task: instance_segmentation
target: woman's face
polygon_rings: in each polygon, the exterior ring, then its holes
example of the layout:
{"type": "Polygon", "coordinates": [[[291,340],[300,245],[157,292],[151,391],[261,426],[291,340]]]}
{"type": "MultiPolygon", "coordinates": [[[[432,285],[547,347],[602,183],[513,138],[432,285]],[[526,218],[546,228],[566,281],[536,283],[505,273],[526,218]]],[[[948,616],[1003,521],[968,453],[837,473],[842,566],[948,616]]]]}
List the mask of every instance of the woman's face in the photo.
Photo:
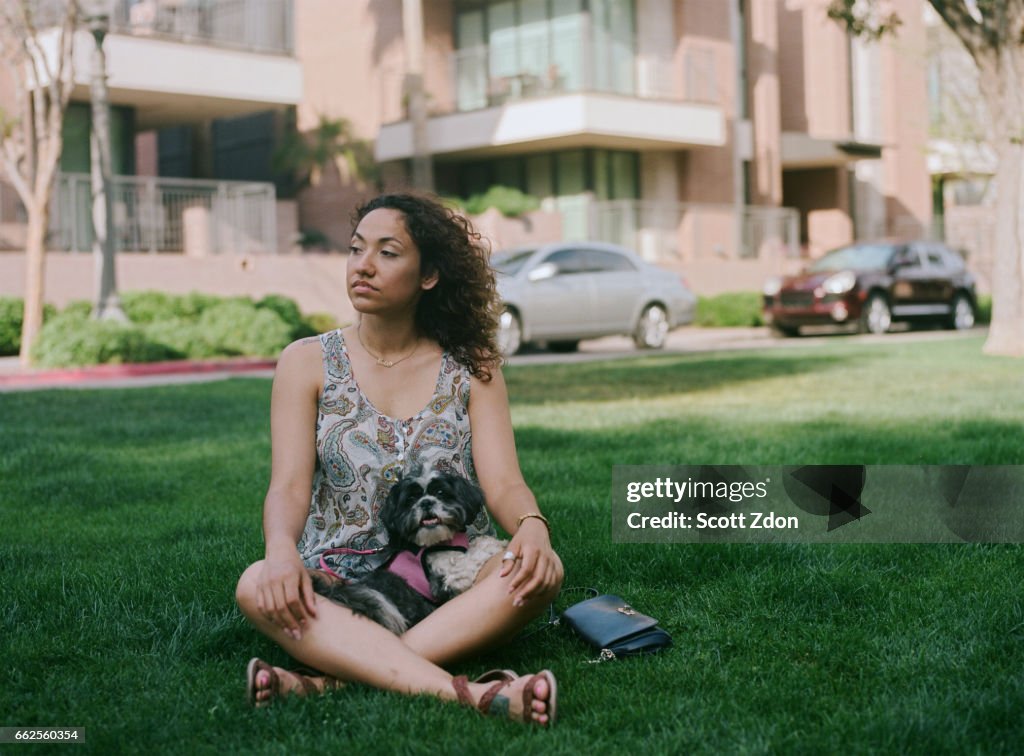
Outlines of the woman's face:
{"type": "Polygon", "coordinates": [[[358,312],[375,314],[407,310],[413,311],[423,291],[430,289],[437,283],[437,274],[423,275],[421,271],[420,251],[407,232],[403,213],[389,208],[378,208],[368,213],[359,223],[353,234],[347,266],[347,287],[353,306],[358,312]]]}

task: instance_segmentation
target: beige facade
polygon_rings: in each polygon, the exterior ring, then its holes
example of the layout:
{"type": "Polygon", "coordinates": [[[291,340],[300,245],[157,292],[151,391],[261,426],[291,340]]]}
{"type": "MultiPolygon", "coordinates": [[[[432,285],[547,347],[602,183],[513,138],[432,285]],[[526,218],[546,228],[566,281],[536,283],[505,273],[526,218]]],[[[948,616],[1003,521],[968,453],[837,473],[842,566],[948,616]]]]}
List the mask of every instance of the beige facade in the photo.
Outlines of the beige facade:
{"type": "MultiPolygon", "coordinates": [[[[623,243],[654,261],[691,271],[701,293],[756,286],[757,280],[854,238],[918,234],[929,227],[931,202],[925,155],[927,123],[923,25],[918,0],[893,0],[904,21],[897,38],[870,45],[851,40],[826,14],[828,0],[423,0],[423,75],[428,117],[423,127],[438,192],[465,198],[495,184],[511,185],[543,200],[529,231],[495,233],[495,247],[514,241],[592,238],[623,243]]],[[[334,249],[345,249],[353,207],[380,187],[408,186],[415,133],[404,88],[408,66],[402,0],[243,0],[253,23],[271,7],[287,22],[274,26],[246,23],[261,34],[257,45],[238,50],[237,39],[197,39],[193,29],[182,35],[176,1],[116,0],[118,8],[149,7],[151,15],[126,18],[109,38],[111,101],[133,113],[135,174],[152,179],[128,181],[123,212],[136,212],[151,198],[187,195],[194,228],[222,229],[234,221],[206,217],[192,206],[204,203],[212,217],[235,205],[217,200],[246,194],[235,185],[166,186],[168,158],[164,128],[193,134],[186,163],[195,178],[218,180],[217,121],[275,112],[272,129],[281,132],[281,114],[294,107],[296,129],[309,136],[323,118],[348,120],[357,136],[370,142],[380,171],[372,181],[354,180],[343,161],[324,167],[313,184],[273,212],[262,205],[241,215],[263,223],[258,242],[234,254],[295,251],[288,242],[297,227],[326,238],[334,249]]],[[[164,204],[121,236],[141,251],[167,251],[155,240],[172,238],[164,204]]],[[[0,233],[17,243],[17,218],[4,211],[0,233]]],[[[252,241],[257,231],[218,237],[252,241]]],[[[223,22],[204,25],[223,36],[223,22]]],[[[209,3],[209,12],[238,3],[209,3]]],[[[10,192],[0,194],[0,206],[10,205],[10,192]]],[[[66,199],[58,214],[75,212],[66,199]]]]}
{"type": "MultiPolygon", "coordinates": [[[[430,117],[424,127],[439,191],[464,196],[480,186],[476,174],[535,193],[540,186],[545,208],[564,214],[563,235],[584,234],[627,243],[653,259],[684,261],[813,255],[857,237],[921,234],[930,224],[930,191],[923,147],[927,138],[923,24],[916,0],[898,2],[904,22],[897,39],[869,45],[852,40],[826,13],[829,0],[601,0],[461,2],[457,0],[424,1],[424,77],[430,117]],[[595,174],[608,158],[634,164],[637,179],[610,191],[589,176],[574,182],[561,170],[595,174]],[[531,179],[509,159],[545,170],[549,159],[564,162],[554,177],[566,190],[531,179]],[[557,47],[601,46],[606,37],[614,41],[588,58],[584,49],[575,72],[565,76],[566,56],[557,47]],[[799,239],[787,234],[785,217],[768,211],[793,207],[799,215],[799,239]],[[613,81],[601,80],[607,57],[627,73],[613,81]],[[602,16],[629,27],[623,33],[601,28],[602,16]],[[611,227],[593,221],[621,215],[611,227]]],[[[307,75],[300,125],[317,112],[350,119],[364,137],[374,141],[387,186],[408,183],[414,126],[405,113],[401,82],[406,65],[399,0],[351,0],[343,4],[309,0],[298,4],[297,53],[307,75]]],[[[302,197],[302,216],[342,244],[348,227],[338,208],[352,203],[358,190],[336,176],[302,197]]]]}

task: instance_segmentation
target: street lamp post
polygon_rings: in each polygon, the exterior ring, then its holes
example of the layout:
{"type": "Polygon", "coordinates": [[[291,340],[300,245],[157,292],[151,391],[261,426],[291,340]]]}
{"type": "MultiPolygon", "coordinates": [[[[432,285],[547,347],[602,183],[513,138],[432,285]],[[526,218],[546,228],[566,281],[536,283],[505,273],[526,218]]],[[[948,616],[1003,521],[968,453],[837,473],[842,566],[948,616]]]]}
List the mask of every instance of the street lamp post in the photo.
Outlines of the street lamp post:
{"type": "Polygon", "coordinates": [[[111,175],[110,111],[107,84],[106,60],[103,43],[110,26],[110,10],[108,0],[82,0],[85,24],[95,41],[92,57],[90,88],[92,126],[90,135],[92,208],[94,238],[93,249],[96,273],[96,297],[93,316],[101,320],[127,320],[121,306],[117,291],[115,271],[114,228],[111,206],[110,192],[112,184],[111,175]]]}

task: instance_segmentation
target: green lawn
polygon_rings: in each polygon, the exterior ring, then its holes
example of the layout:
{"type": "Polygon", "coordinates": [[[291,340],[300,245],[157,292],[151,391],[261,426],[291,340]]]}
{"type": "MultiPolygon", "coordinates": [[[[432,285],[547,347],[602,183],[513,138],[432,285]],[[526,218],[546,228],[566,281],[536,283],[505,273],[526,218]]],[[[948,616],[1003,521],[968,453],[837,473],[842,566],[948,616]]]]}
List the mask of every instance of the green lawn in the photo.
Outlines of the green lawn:
{"type": "Polygon", "coordinates": [[[1024,603],[1020,589],[1024,552],[1018,545],[618,545],[611,543],[610,489],[613,464],[1019,464],[1024,462],[1024,362],[983,358],[980,339],[870,345],[841,338],[820,347],[684,356],[653,356],[612,362],[507,368],[522,466],[553,525],[554,541],[567,567],[567,585],[593,585],[624,596],[673,632],[677,646],[661,656],[590,666],[588,650],[561,628],[541,632],[460,670],[472,674],[497,665],[527,671],[549,666],[560,679],[560,723],[552,732],[531,731],[425,698],[411,699],[352,686],[315,701],[292,700],[255,712],[244,705],[244,665],[252,654],[287,664],[286,656],[246,626],[232,602],[236,575],[262,552],[259,512],[269,473],[268,409],[270,381],[249,379],[161,388],[0,394],[0,648],[5,668],[0,680],[0,725],[85,726],[89,744],[78,752],[403,753],[835,752],[1012,753],[1024,742],[1024,603]]]}

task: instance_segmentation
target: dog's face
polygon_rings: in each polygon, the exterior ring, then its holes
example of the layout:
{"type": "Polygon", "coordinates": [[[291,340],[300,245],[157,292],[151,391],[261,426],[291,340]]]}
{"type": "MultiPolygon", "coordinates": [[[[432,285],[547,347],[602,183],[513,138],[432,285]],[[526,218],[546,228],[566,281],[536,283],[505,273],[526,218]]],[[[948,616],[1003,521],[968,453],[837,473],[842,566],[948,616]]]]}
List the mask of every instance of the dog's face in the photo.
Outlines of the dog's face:
{"type": "Polygon", "coordinates": [[[381,521],[388,533],[391,545],[399,547],[414,545],[420,547],[430,546],[449,540],[458,532],[464,532],[478,515],[485,503],[482,491],[463,477],[446,473],[414,473],[403,477],[393,486],[381,511],[381,521]]]}

